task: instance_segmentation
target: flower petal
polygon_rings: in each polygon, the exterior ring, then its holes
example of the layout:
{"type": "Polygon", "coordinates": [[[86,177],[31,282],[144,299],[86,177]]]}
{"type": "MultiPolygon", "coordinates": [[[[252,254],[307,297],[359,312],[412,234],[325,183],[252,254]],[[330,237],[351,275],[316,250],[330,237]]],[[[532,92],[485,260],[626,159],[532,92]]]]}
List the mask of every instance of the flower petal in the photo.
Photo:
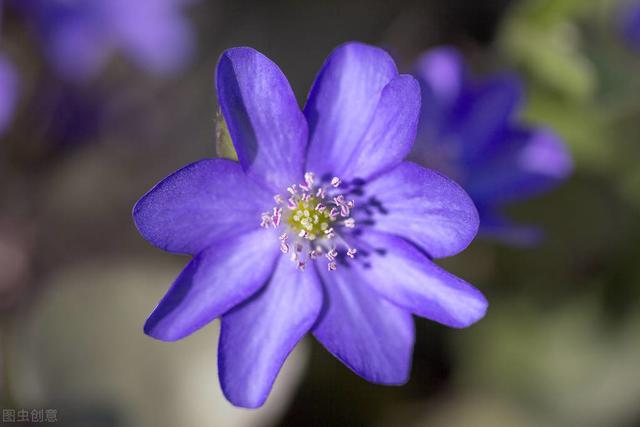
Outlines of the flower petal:
{"type": "Polygon", "coordinates": [[[145,69],[160,74],[169,74],[180,70],[187,62],[194,50],[194,35],[189,23],[182,14],[181,5],[173,1],[146,1],[110,0],[106,5],[105,13],[110,19],[110,33],[117,38],[121,48],[126,51],[135,62],[145,69]],[[146,24],[140,26],[141,21],[146,24]]]}
{"type": "Polygon", "coordinates": [[[216,84],[220,106],[241,164],[250,177],[265,187],[275,192],[279,192],[293,183],[302,181],[304,158],[307,140],[307,124],[288,81],[276,64],[254,49],[243,47],[230,49],[223,53],[218,63],[216,78],[216,84]]]}
{"type": "Polygon", "coordinates": [[[303,272],[298,271],[288,257],[282,256],[270,283],[259,293],[244,304],[224,315],[222,319],[218,361],[221,386],[225,395],[234,405],[252,408],[260,407],[267,398],[275,378],[286,358],[300,339],[307,333],[315,321],[322,306],[322,292],[320,283],[314,268],[303,272]]]}
{"type": "Polygon", "coordinates": [[[416,63],[415,74],[421,84],[422,96],[421,128],[428,127],[439,127],[449,119],[449,114],[463,92],[466,81],[466,72],[463,58],[456,49],[447,47],[432,49],[419,57],[416,63]]]}
{"type": "Polygon", "coordinates": [[[174,341],[182,338],[202,327],[252,295],[267,281],[274,268],[276,257],[280,254],[277,243],[268,238],[272,236],[263,230],[258,230],[231,238],[221,240],[191,260],[178,277],[170,289],[145,323],[145,333],[155,338],[165,341],[174,341]]]}
{"type": "Polygon", "coordinates": [[[573,167],[571,155],[559,136],[548,129],[518,129],[512,130],[502,143],[486,155],[485,159],[475,167],[466,187],[473,198],[481,203],[501,203],[528,198],[549,190],[563,181],[571,174],[573,167]]]}
{"type": "Polygon", "coordinates": [[[338,47],[329,55],[316,79],[308,98],[304,111],[309,124],[309,137],[310,143],[307,158],[307,169],[316,173],[320,176],[330,174],[342,177],[348,169],[351,157],[374,117],[383,89],[398,73],[393,60],[388,53],[379,48],[359,43],[351,42],[338,47]]]}
{"type": "Polygon", "coordinates": [[[408,75],[401,75],[396,77],[384,88],[370,125],[358,145],[354,146],[350,161],[350,166],[340,177],[347,180],[356,178],[367,179],[374,175],[397,165],[405,158],[410,151],[415,138],[420,109],[420,89],[416,80],[408,75]]]}
{"type": "Polygon", "coordinates": [[[359,245],[358,259],[352,264],[364,281],[381,295],[397,305],[415,314],[452,327],[460,328],[469,326],[484,317],[488,303],[479,291],[467,283],[442,269],[431,261],[411,244],[401,238],[384,233],[369,231],[364,233],[358,239],[359,245]]]}
{"type": "Polygon", "coordinates": [[[500,140],[516,117],[517,110],[521,105],[523,97],[523,90],[521,82],[516,75],[508,73],[501,73],[493,76],[483,81],[476,86],[469,89],[459,101],[458,107],[454,113],[456,118],[450,125],[450,132],[457,133],[464,144],[464,158],[471,161],[478,155],[482,156],[489,145],[500,140]]]}
{"type": "Polygon", "coordinates": [[[245,176],[238,163],[223,159],[209,159],[193,163],[179,170],[166,178],[144,195],[134,206],[133,213],[135,224],[142,236],[153,245],[171,252],[196,254],[205,249],[213,242],[222,238],[255,229],[260,225],[260,214],[273,203],[271,197],[245,176]]]}
{"type": "Polygon", "coordinates": [[[479,206],[479,211],[481,224],[479,232],[479,235],[485,238],[505,243],[516,247],[527,248],[535,246],[541,243],[546,237],[543,229],[533,225],[519,225],[506,218],[502,214],[486,210],[479,206]]]}
{"type": "Polygon", "coordinates": [[[313,329],[314,336],[323,344],[325,348],[361,377],[371,382],[390,385],[406,383],[410,372],[414,335],[413,321],[410,314],[381,297],[366,285],[355,269],[345,265],[332,272],[322,269],[320,273],[325,288],[325,307],[313,329]]]}
{"type": "Polygon", "coordinates": [[[0,136],[8,126],[12,119],[14,112],[18,96],[18,76],[14,68],[4,55],[0,54],[0,92],[3,96],[0,96],[0,136]]]}
{"type": "MultiPolygon", "coordinates": [[[[441,174],[409,162],[403,162],[401,165],[370,182],[363,187],[364,193],[363,197],[374,208],[368,222],[376,230],[398,235],[418,245],[432,257],[437,258],[453,255],[461,251],[470,244],[477,232],[479,223],[477,211],[471,199],[461,187],[441,174]]],[[[367,221],[361,221],[362,226],[366,226],[367,221]]]]}
{"type": "Polygon", "coordinates": [[[36,23],[39,34],[50,62],[58,75],[70,81],[77,81],[84,82],[96,76],[108,58],[110,51],[111,36],[103,30],[105,17],[101,16],[100,9],[96,9],[95,2],[70,3],[41,0],[28,2],[13,2],[19,8],[29,15],[28,18],[36,23]]]}

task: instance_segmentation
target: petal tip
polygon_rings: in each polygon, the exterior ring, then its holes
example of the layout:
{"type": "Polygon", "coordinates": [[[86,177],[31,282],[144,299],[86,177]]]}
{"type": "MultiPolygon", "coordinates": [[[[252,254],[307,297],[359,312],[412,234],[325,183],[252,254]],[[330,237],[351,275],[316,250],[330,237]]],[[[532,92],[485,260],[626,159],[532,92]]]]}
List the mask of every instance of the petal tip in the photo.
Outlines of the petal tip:
{"type": "Polygon", "coordinates": [[[157,340],[165,342],[171,342],[176,341],[182,338],[182,336],[177,336],[171,333],[171,331],[166,329],[167,328],[158,327],[158,322],[154,319],[152,314],[147,320],[144,325],[143,330],[146,335],[157,340]]]}
{"type": "Polygon", "coordinates": [[[485,317],[489,305],[488,301],[484,295],[479,291],[477,291],[475,305],[467,311],[465,316],[459,319],[457,323],[447,325],[456,329],[463,329],[469,327],[473,325],[485,317]]]}

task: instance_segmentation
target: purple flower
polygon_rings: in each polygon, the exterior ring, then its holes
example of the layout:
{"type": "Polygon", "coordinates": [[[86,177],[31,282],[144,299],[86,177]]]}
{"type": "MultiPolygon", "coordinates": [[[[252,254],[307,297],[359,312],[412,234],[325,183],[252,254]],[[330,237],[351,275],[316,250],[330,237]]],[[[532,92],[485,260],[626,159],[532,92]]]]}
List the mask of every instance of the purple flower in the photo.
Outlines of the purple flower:
{"type": "Polygon", "coordinates": [[[216,80],[219,103],[240,161],[205,159],[187,166],[160,182],[135,205],[133,213],[137,229],[148,242],[165,250],[194,256],[146,322],[144,332],[160,340],[173,341],[184,337],[221,316],[221,331],[218,362],[221,385],[226,397],[237,406],[258,407],[264,402],[282,363],[298,341],[309,331],[335,356],[364,379],[380,384],[402,384],[408,380],[414,335],[411,313],[454,327],[466,327],[483,317],[488,304],[481,293],[462,280],[439,268],[431,259],[453,255],[464,249],[477,233],[478,217],[471,199],[456,183],[437,173],[403,160],[413,144],[420,108],[419,84],[410,75],[399,75],[392,58],[382,49],[352,42],[338,47],[325,61],[302,112],[282,71],[266,57],[249,47],[226,50],[219,60],[216,80]]]}
{"type": "Polygon", "coordinates": [[[619,10],[618,23],[619,29],[623,38],[631,49],[638,51],[640,51],[640,1],[634,0],[626,3],[619,10]]]}
{"type": "Polygon", "coordinates": [[[193,50],[193,36],[191,28],[181,10],[187,2],[186,0],[38,0],[18,1],[14,3],[32,20],[41,38],[50,62],[59,75],[69,80],[86,80],[96,75],[105,63],[114,49],[119,49],[142,69],[159,74],[171,73],[183,66],[193,50]]]}
{"type": "Polygon", "coordinates": [[[18,77],[16,72],[12,65],[5,56],[0,53],[0,135],[2,135],[9,125],[13,117],[13,115],[18,96],[18,77]]]}
{"type": "Polygon", "coordinates": [[[572,158],[559,136],[549,129],[530,127],[521,123],[517,115],[522,104],[523,92],[519,79],[510,74],[497,74],[478,82],[470,80],[461,57],[453,48],[436,48],[422,55],[417,62],[415,72],[422,89],[422,110],[418,134],[410,158],[424,165],[444,173],[457,181],[470,195],[479,211],[481,233],[519,246],[534,243],[540,238],[540,232],[536,227],[515,225],[502,215],[503,208],[512,202],[529,198],[551,189],[566,179],[572,170],[572,158]]]}

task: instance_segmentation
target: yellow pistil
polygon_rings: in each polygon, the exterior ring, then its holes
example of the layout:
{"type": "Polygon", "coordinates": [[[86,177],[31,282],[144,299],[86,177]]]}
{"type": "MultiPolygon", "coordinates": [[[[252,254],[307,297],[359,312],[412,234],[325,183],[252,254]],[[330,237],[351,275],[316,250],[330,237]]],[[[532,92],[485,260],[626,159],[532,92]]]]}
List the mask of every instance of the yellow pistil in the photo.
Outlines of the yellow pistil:
{"type": "Polygon", "coordinates": [[[333,220],[330,216],[329,209],[321,204],[319,200],[315,197],[311,197],[306,200],[299,200],[295,209],[291,210],[288,219],[288,224],[299,236],[312,241],[319,237],[321,237],[325,234],[326,230],[330,229],[333,220]]]}

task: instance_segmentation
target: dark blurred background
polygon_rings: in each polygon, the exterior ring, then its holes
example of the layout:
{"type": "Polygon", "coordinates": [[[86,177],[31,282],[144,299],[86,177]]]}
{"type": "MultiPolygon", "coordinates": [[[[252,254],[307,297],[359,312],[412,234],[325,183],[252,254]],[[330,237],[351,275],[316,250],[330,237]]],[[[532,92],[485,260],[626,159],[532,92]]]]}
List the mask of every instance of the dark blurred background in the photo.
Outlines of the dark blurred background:
{"type": "Polygon", "coordinates": [[[640,426],[640,168],[640,54],[620,30],[620,12],[627,5],[615,0],[280,1],[216,0],[181,0],[180,11],[192,32],[193,55],[169,73],[145,69],[115,46],[97,72],[79,81],[60,76],[51,64],[38,19],[15,2],[2,1],[0,52],[10,59],[19,77],[19,95],[13,118],[0,138],[0,289],[2,408],[56,409],[59,426],[493,426],[640,426]],[[216,59],[225,48],[243,45],[254,47],[279,64],[291,82],[301,104],[323,60],[336,45],[352,39],[377,44],[391,52],[402,70],[408,70],[418,53],[442,44],[458,47],[477,76],[506,69],[519,73],[528,91],[523,120],[552,127],[565,139],[575,159],[575,174],[557,190],[514,207],[510,213],[516,220],[542,226],[547,236],[539,246],[519,249],[478,238],[467,251],[441,263],[482,290],[491,304],[486,318],[467,330],[452,330],[418,317],[412,379],[403,388],[371,385],[349,371],[312,339],[307,337],[288,361],[265,408],[255,411],[233,408],[220,393],[216,371],[217,322],[183,341],[164,345],[142,334],[143,322],[187,260],[150,247],[136,232],[130,213],[134,202],[158,180],[189,162],[215,155],[216,99],[213,82],[216,59]]]}

